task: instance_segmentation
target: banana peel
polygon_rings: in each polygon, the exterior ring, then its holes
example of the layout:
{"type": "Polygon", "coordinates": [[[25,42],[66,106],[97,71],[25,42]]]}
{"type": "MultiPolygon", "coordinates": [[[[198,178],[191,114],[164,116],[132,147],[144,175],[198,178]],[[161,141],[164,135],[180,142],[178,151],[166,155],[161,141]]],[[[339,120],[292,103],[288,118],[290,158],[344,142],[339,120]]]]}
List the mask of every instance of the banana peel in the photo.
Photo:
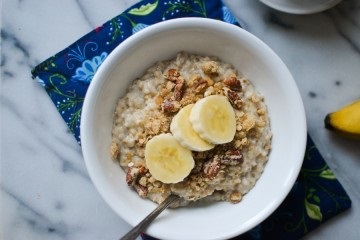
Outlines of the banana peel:
{"type": "Polygon", "coordinates": [[[324,120],[325,128],[344,137],[357,140],[360,140],[360,99],[359,99],[341,108],[334,112],[327,114],[324,120]]]}

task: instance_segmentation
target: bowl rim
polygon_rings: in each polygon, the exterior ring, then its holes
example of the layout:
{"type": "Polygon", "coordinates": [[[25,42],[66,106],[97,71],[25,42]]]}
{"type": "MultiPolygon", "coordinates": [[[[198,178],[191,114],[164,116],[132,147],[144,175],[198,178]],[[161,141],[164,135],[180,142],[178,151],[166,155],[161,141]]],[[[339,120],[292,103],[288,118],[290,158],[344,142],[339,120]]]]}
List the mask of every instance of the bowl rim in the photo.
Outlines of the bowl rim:
{"type": "Polygon", "coordinates": [[[298,2],[294,2],[288,1],[290,2],[282,1],[284,2],[273,0],[261,0],[259,1],[274,9],[284,12],[292,14],[296,14],[301,15],[318,13],[324,11],[333,7],[340,3],[343,0],[328,0],[325,2],[321,1],[317,3],[311,0],[304,1],[298,2]]]}
{"type": "MultiPolygon", "coordinates": [[[[104,61],[95,74],[90,84],[85,97],[81,115],[80,130],[82,152],[87,170],[94,185],[101,196],[105,201],[120,217],[131,225],[134,224],[116,210],[110,196],[106,193],[109,189],[101,184],[96,177],[96,170],[89,160],[91,157],[89,151],[91,147],[88,140],[90,136],[88,130],[93,121],[87,116],[91,116],[92,107],[95,103],[94,98],[98,93],[99,86],[103,83],[104,76],[108,77],[115,66],[120,54],[135,45],[139,41],[145,37],[152,36],[157,33],[167,31],[175,28],[204,27],[212,29],[221,28],[226,28],[232,31],[237,31],[241,34],[245,34],[267,51],[278,61],[282,64],[287,74],[292,78],[290,79],[295,88],[295,97],[298,104],[298,108],[301,118],[297,124],[304,131],[300,131],[298,137],[300,146],[296,148],[299,150],[297,161],[293,161],[297,164],[293,169],[293,174],[288,178],[284,188],[285,189],[277,199],[273,201],[266,211],[262,211],[261,216],[239,231],[236,229],[228,232],[224,235],[215,236],[216,239],[227,238],[236,236],[249,230],[264,220],[275,211],[284,200],[293,186],[301,168],[303,158],[305,154],[307,132],[305,111],[301,96],[297,87],[296,83],[287,67],[273,50],[261,40],[252,34],[237,26],[221,21],[207,18],[185,17],[187,18],[172,19],[154,24],[134,34],[126,39],[113,50],[104,61]]],[[[166,236],[166,238],[178,239],[177,236],[166,236]]]]}

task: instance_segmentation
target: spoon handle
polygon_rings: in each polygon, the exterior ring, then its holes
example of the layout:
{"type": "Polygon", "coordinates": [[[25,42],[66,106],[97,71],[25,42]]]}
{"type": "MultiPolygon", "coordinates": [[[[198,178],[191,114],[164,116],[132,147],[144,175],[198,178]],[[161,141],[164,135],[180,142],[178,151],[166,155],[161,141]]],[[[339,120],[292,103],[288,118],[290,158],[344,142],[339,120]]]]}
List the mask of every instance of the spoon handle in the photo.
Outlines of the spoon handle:
{"type": "Polygon", "coordinates": [[[179,196],[175,195],[170,195],[161,203],[146,217],[130,231],[119,240],[133,240],[137,238],[141,232],[143,232],[154,219],[165,209],[173,202],[180,198],[179,196]]]}

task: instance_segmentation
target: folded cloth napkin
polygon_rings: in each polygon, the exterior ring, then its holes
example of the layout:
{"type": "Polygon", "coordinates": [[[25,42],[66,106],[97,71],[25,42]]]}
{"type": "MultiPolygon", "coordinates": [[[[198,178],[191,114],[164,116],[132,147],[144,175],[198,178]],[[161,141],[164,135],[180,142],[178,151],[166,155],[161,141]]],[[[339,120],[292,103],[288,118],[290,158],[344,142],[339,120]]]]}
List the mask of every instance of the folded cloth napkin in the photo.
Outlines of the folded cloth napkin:
{"type": "MultiPolygon", "coordinates": [[[[136,4],[117,16],[87,34],[65,49],[41,63],[32,70],[32,75],[45,89],[54,103],[57,109],[80,144],[80,116],[85,94],[95,72],[111,51],[124,40],[131,35],[152,24],[169,19],[184,17],[201,17],[217,19],[240,26],[227,7],[219,0],[143,0],[136,4]]],[[[351,201],[341,185],[318,151],[312,140],[308,137],[306,153],[300,174],[290,193],[278,209],[266,220],[248,232],[233,239],[298,239],[330,218],[347,209],[351,206],[351,201]]],[[[155,239],[146,235],[141,235],[145,239],[155,239]]]]}

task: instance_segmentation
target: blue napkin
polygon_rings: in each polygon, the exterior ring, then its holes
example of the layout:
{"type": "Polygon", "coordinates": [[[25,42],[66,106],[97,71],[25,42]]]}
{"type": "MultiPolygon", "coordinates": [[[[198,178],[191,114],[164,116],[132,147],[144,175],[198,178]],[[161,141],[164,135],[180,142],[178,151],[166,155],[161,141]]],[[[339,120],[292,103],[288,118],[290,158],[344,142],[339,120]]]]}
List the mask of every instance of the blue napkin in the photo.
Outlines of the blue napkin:
{"type": "MultiPolygon", "coordinates": [[[[219,0],[143,0],[128,9],[87,34],[68,47],[41,63],[32,70],[32,75],[45,89],[76,139],[81,145],[80,131],[79,127],[82,106],[87,89],[95,72],[113,49],[128,37],[144,28],[155,23],[169,19],[184,17],[200,17],[216,19],[240,26],[227,7],[219,0]]],[[[349,208],[351,204],[351,200],[320,154],[310,137],[308,136],[306,153],[301,171],[296,182],[288,196],[278,209],[266,220],[248,232],[233,239],[298,239],[330,218],[349,208]]],[[[145,239],[155,239],[147,235],[141,235],[145,239]]]]}

